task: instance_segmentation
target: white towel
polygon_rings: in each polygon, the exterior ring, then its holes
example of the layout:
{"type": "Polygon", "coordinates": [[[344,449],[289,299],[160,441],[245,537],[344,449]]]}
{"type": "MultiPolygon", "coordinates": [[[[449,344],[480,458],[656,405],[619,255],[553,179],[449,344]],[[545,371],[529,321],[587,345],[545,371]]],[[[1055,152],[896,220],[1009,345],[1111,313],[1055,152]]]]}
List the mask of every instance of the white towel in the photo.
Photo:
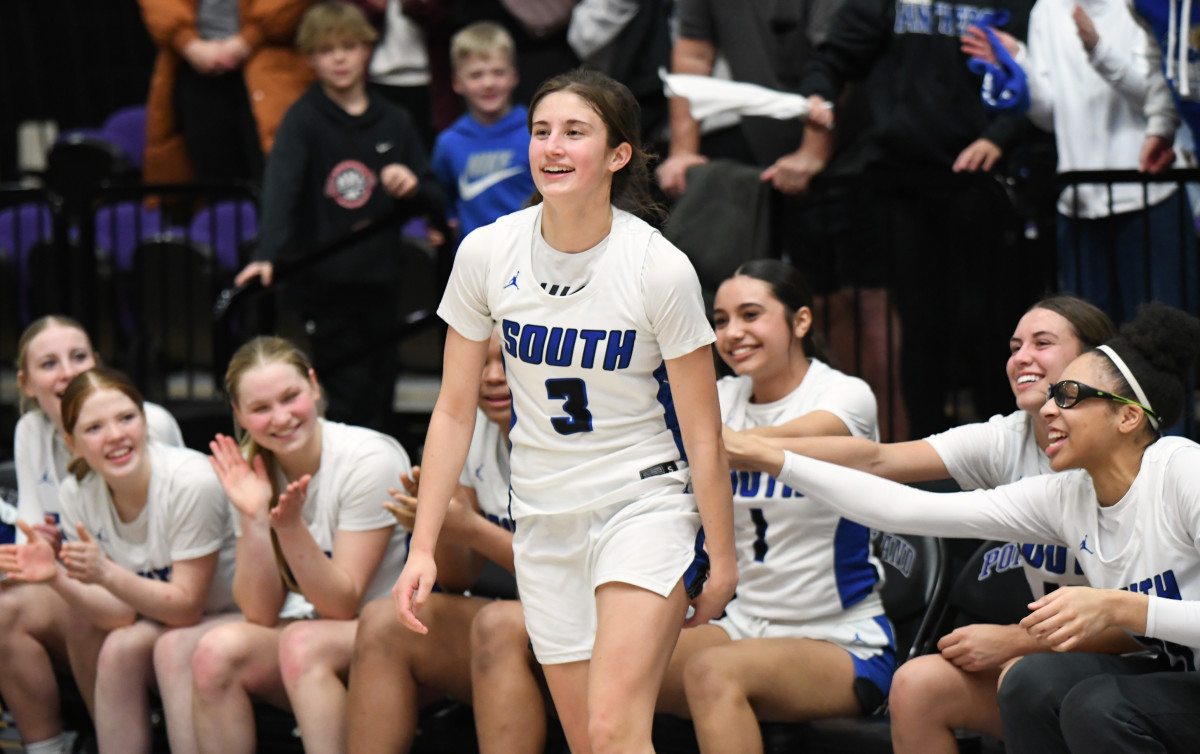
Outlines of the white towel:
{"type": "Polygon", "coordinates": [[[688,100],[692,117],[700,121],[717,114],[728,113],[749,116],[761,116],[779,119],[806,118],[810,111],[810,104],[807,98],[801,95],[782,92],[752,84],[727,81],[704,75],[670,74],[661,68],[659,74],[664,82],[664,94],[669,97],[678,96],[688,100]]]}

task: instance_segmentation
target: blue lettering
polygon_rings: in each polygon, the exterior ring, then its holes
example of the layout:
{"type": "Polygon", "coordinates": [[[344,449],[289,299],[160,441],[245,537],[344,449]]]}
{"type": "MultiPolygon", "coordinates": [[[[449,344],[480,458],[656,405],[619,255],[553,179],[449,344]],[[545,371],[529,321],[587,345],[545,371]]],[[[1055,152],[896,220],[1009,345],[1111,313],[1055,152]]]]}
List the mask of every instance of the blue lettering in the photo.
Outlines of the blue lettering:
{"type": "Polygon", "coordinates": [[[555,327],[550,332],[547,348],[546,357],[546,365],[565,367],[571,365],[576,334],[576,330],[572,328],[564,330],[563,328],[555,327]]]}
{"type": "Polygon", "coordinates": [[[977,578],[982,581],[988,578],[994,573],[1000,573],[1020,566],[1021,560],[1020,546],[1010,543],[988,551],[984,556],[982,566],[977,578]]]}
{"type": "Polygon", "coordinates": [[[937,32],[942,35],[949,36],[954,34],[952,20],[955,13],[955,6],[944,2],[938,2],[933,5],[933,12],[937,20],[937,32]]]}
{"type": "Polygon", "coordinates": [[[771,498],[775,492],[776,481],[774,477],[768,476],[767,480],[765,496],[767,498],[771,498]]]}
{"type": "Polygon", "coordinates": [[[518,323],[506,319],[502,321],[502,329],[505,351],[510,355],[515,357],[517,354],[517,334],[519,333],[520,327],[518,323]]]}
{"type": "Polygon", "coordinates": [[[547,333],[547,327],[539,325],[527,325],[522,328],[518,356],[524,362],[536,365],[542,363],[542,356],[544,352],[547,333]]]}
{"type": "Polygon", "coordinates": [[[739,472],[739,490],[738,494],[742,497],[753,497],[758,494],[760,483],[760,472],[744,472],[739,472]]]}
{"type": "Polygon", "coordinates": [[[171,582],[172,566],[165,566],[167,567],[156,569],[151,569],[147,571],[139,572],[139,577],[166,582],[171,582]]]}
{"type": "Polygon", "coordinates": [[[1066,571],[1067,557],[1068,553],[1065,547],[1057,546],[1049,546],[1045,548],[1046,558],[1046,569],[1051,572],[1062,576],[1066,571]]]}
{"type": "Polygon", "coordinates": [[[732,493],[736,495],[738,488],[739,472],[735,471],[730,471],[732,493]]]}
{"type": "Polygon", "coordinates": [[[1026,562],[1030,564],[1033,568],[1041,568],[1045,558],[1045,547],[1042,545],[1035,545],[1027,544],[1022,546],[1022,555],[1026,562]]]}
{"type": "Polygon", "coordinates": [[[783,485],[780,495],[781,498],[787,498],[797,496],[801,496],[796,493],[787,485],[783,485]]]}
{"type": "Polygon", "coordinates": [[[932,27],[929,5],[914,5],[907,3],[902,3],[897,6],[896,15],[896,20],[894,29],[897,34],[911,33],[930,34],[932,27]]]}
{"type": "Polygon", "coordinates": [[[599,342],[608,335],[604,330],[584,329],[579,332],[579,336],[584,342],[584,348],[581,366],[585,369],[591,369],[594,365],[596,350],[599,342]]]}
{"type": "Polygon", "coordinates": [[[1160,597],[1177,600],[1182,600],[1182,596],[1174,574],[1172,570],[1168,570],[1160,575],[1154,577],[1155,593],[1160,597]]]}
{"type": "Polygon", "coordinates": [[[634,330],[619,331],[613,330],[609,334],[603,369],[607,371],[628,368],[632,357],[636,334],[634,330]]]}

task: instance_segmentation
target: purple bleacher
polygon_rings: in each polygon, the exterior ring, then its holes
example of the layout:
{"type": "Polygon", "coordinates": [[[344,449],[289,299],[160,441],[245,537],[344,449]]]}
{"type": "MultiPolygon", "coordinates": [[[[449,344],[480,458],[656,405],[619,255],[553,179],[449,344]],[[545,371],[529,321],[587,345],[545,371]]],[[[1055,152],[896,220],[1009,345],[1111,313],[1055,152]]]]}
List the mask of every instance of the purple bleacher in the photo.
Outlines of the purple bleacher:
{"type": "Polygon", "coordinates": [[[117,269],[127,270],[132,268],[134,248],[143,241],[159,237],[164,231],[161,210],[157,207],[146,207],[140,202],[133,201],[104,206],[95,213],[95,243],[97,250],[106,251],[117,269]]]}
{"type": "Polygon", "coordinates": [[[253,202],[246,200],[226,200],[202,209],[194,216],[190,226],[190,238],[193,242],[208,246],[212,251],[220,267],[229,270],[241,269],[239,250],[242,244],[257,236],[257,210],[253,202]]]}
{"type": "Polygon", "coordinates": [[[98,137],[117,145],[121,149],[128,161],[139,168],[144,166],[146,122],[146,109],[144,105],[138,105],[117,110],[108,117],[98,137]]]}
{"type": "Polygon", "coordinates": [[[30,247],[39,241],[48,240],[52,237],[53,225],[50,207],[43,202],[28,202],[0,209],[0,252],[20,260],[24,259],[30,247]]]}

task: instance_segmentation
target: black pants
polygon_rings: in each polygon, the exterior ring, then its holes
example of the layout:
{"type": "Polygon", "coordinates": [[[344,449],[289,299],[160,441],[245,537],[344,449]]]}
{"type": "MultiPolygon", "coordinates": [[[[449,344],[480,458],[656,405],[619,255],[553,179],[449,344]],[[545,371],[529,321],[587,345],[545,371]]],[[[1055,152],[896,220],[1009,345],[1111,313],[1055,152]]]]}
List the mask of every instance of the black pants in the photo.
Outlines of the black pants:
{"type": "Polygon", "coordinates": [[[1079,683],[1064,698],[1061,711],[1061,727],[1065,741],[1071,752],[1094,754],[1101,751],[1190,753],[1200,748],[1200,672],[1167,672],[1136,676],[1099,676],[1079,683]]]}
{"type": "Polygon", "coordinates": [[[370,310],[350,305],[305,305],[303,315],[311,347],[313,364],[326,401],[326,416],[331,420],[387,432],[392,414],[395,383],[398,370],[397,345],[393,342],[380,345],[396,326],[397,318],[385,315],[394,307],[391,299],[364,296],[364,300],[375,300],[379,306],[370,310]]]}
{"type": "Polygon", "coordinates": [[[264,161],[255,120],[251,107],[242,72],[238,70],[215,76],[208,76],[198,73],[185,62],[180,62],[174,92],[174,100],[180,127],[195,174],[201,182],[224,183],[239,181],[261,183],[264,161]]]}
{"type": "MultiPolygon", "coordinates": [[[[1014,754],[1038,754],[1056,752],[1078,751],[1093,754],[1110,751],[1155,751],[1142,747],[1125,748],[1108,739],[1100,739],[1102,743],[1093,748],[1075,748],[1067,734],[1078,735],[1080,703],[1091,705],[1091,684],[1103,684],[1106,678],[1133,681],[1162,676],[1169,666],[1158,658],[1132,657],[1086,653],[1046,654],[1027,655],[1011,667],[1005,676],[998,694],[1006,750],[1014,754]]],[[[1088,713],[1105,718],[1104,710],[1091,709],[1088,713]]],[[[1122,716],[1118,713],[1110,722],[1116,729],[1122,716]]],[[[1194,727],[1200,705],[1192,705],[1194,727]]],[[[1135,704],[1146,700],[1128,699],[1135,704]]],[[[1196,750],[1194,740],[1188,751],[1196,750]]]]}

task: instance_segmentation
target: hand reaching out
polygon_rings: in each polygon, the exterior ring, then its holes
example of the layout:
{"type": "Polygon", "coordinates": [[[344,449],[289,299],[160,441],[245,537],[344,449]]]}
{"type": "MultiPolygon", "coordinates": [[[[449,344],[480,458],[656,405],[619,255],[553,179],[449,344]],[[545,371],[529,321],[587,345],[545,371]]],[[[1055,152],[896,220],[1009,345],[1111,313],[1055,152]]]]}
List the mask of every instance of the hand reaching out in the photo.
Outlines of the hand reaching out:
{"type": "Polygon", "coordinates": [[[20,545],[13,544],[0,546],[0,571],[5,572],[10,580],[23,582],[38,583],[49,581],[55,577],[57,570],[57,564],[54,551],[50,543],[25,521],[18,521],[17,525],[27,537],[27,543],[20,545]]]}
{"type": "Polygon", "coordinates": [[[246,462],[233,438],[219,433],[210,444],[210,461],[227,496],[235,507],[242,515],[252,518],[265,518],[269,509],[272,496],[272,489],[261,454],[255,456],[253,470],[246,462]]]}
{"type": "Polygon", "coordinates": [[[81,582],[89,584],[102,583],[108,568],[111,563],[81,523],[77,527],[80,542],[66,542],[62,545],[61,558],[69,576],[81,582]]]}
{"type": "Polygon", "coordinates": [[[1033,612],[1022,620],[1020,625],[1039,641],[1057,651],[1069,651],[1083,641],[1099,634],[1114,623],[1112,606],[1109,600],[1130,594],[1087,587],[1061,587],[1029,605],[1033,612]]]}

